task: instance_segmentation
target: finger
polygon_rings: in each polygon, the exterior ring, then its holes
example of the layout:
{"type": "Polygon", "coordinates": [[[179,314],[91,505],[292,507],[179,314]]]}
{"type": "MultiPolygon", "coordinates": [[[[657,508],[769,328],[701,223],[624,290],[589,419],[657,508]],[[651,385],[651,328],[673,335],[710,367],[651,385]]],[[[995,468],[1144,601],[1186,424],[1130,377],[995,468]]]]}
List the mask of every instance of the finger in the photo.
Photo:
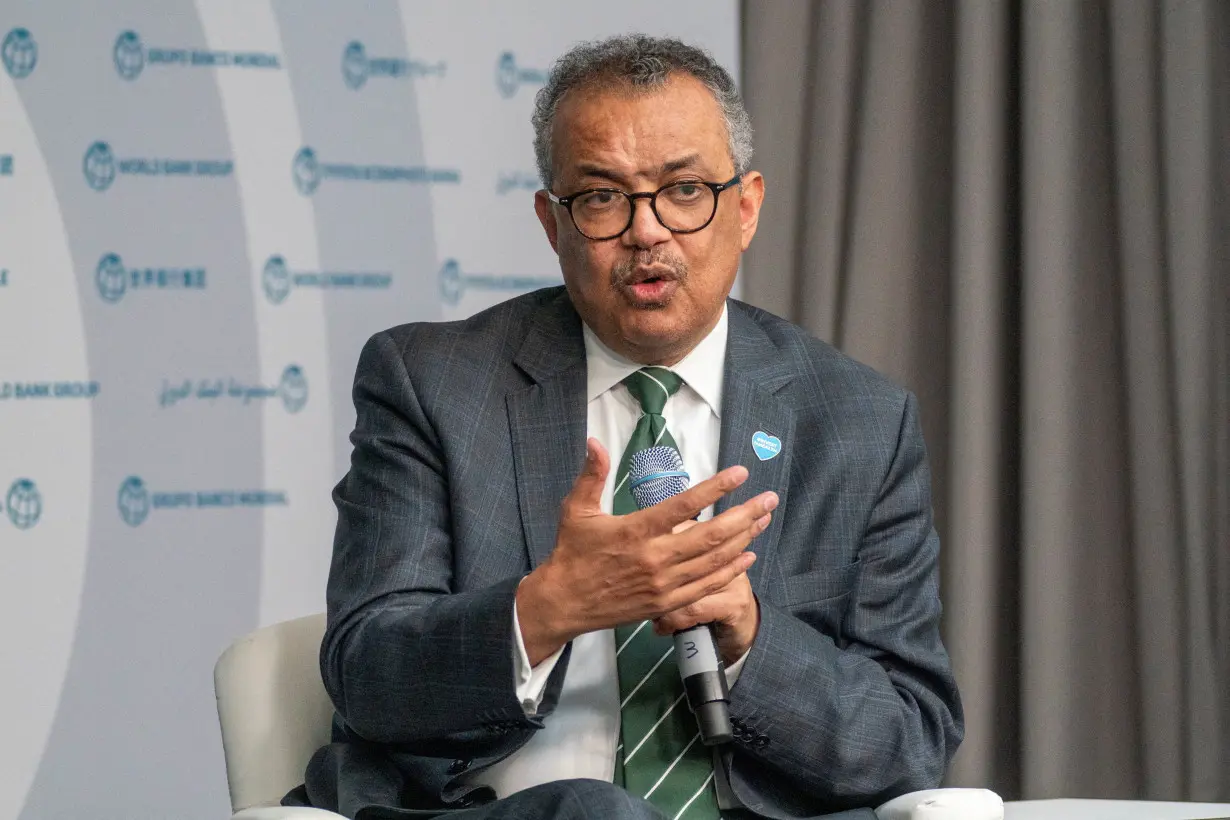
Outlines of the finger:
{"type": "Polygon", "coordinates": [[[721,620],[721,616],[725,615],[738,598],[731,593],[740,578],[747,578],[747,573],[739,573],[731,582],[716,592],[659,616],[653,620],[653,631],[659,634],[669,634],[693,627],[700,623],[708,623],[721,620]]]}
{"type": "Polygon", "coordinates": [[[690,519],[673,526],[672,534],[677,534],[685,532],[698,524],[700,522],[690,519]]]}
{"type": "Polygon", "coordinates": [[[733,506],[707,521],[700,523],[689,531],[692,538],[705,540],[714,545],[750,527],[755,521],[776,509],[779,503],[779,497],[775,492],[769,491],[760,494],[740,504],[733,506]]]}
{"type": "Polygon", "coordinates": [[[590,512],[601,510],[601,498],[609,470],[609,455],[601,443],[595,438],[587,438],[586,458],[581,472],[574,483],[566,502],[575,505],[580,510],[590,512]]]}
{"type": "Polygon", "coordinates": [[[731,539],[747,531],[756,521],[776,508],[779,500],[775,492],[766,492],[733,507],[707,521],[699,523],[674,537],[671,541],[671,554],[674,563],[680,563],[718,550],[731,539]]]}
{"type": "Polygon", "coordinates": [[[652,530],[661,533],[670,532],[674,526],[686,520],[695,518],[702,511],[746,481],[748,474],[747,468],[737,465],[720,472],[714,476],[654,506],[640,512],[652,530]]]}
{"type": "Polygon", "coordinates": [[[672,580],[674,584],[681,586],[703,578],[725,566],[745,551],[755,537],[768,528],[772,515],[767,514],[749,524],[745,529],[733,534],[716,546],[707,546],[692,557],[681,561],[672,569],[672,580]]]}
{"type": "MultiPolygon", "coordinates": [[[[737,613],[746,597],[754,597],[747,574],[744,572],[739,574],[729,583],[715,592],[673,611],[668,612],[653,620],[653,627],[658,634],[669,634],[686,629],[700,623],[722,623],[733,613],[737,613]]],[[[751,559],[754,563],[755,555],[751,554],[751,559]]]]}
{"type": "Polygon", "coordinates": [[[652,621],[652,627],[655,633],[662,636],[667,636],[693,627],[700,624],[711,623],[718,619],[714,613],[717,608],[715,604],[718,596],[710,596],[701,600],[675,610],[652,621]]]}
{"type": "Polygon", "coordinates": [[[694,603],[709,596],[716,594],[749,569],[757,559],[754,552],[742,552],[721,568],[675,590],[667,599],[663,615],[694,603]]]}
{"type": "Polygon", "coordinates": [[[723,600],[725,589],[668,613],[652,621],[652,627],[657,635],[669,635],[692,627],[699,624],[713,622],[719,620],[719,613],[724,613],[727,608],[723,600]]]}

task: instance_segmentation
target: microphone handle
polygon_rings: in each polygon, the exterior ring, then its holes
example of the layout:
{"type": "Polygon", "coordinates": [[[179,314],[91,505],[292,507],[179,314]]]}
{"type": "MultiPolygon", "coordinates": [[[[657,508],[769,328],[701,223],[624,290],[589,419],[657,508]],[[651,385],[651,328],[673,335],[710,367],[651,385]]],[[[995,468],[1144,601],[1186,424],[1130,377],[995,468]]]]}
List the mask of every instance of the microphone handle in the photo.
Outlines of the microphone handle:
{"type": "Polygon", "coordinates": [[[718,654],[712,624],[701,624],[673,634],[674,645],[689,707],[696,717],[702,743],[709,746],[730,742],[734,737],[729,715],[729,693],[723,665],[718,654]]]}

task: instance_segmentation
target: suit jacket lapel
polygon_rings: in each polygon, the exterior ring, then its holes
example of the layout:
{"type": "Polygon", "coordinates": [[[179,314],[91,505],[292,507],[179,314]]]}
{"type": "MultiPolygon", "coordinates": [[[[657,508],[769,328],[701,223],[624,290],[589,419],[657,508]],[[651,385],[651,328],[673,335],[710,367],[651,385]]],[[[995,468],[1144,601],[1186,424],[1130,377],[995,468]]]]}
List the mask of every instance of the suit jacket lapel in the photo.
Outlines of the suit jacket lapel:
{"type": "Polygon", "coordinates": [[[580,320],[565,292],[558,297],[540,308],[530,319],[530,327],[514,362],[536,383],[506,396],[519,506],[532,569],[542,562],[554,548],[560,504],[584,464],[586,433],[586,363],[580,320]]]}
{"type": "Polygon", "coordinates": [[[778,393],[794,376],[782,352],[738,303],[731,301],[729,305],[729,328],[724,376],[718,468],[722,469],[739,464],[749,469],[749,478],[744,484],[717,502],[716,514],[768,490],[775,491],[781,499],[770,527],[753,542],[752,549],[759,559],[749,572],[749,578],[758,593],[763,571],[773,554],[782,526],[782,513],[786,509],[794,428],[794,412],[778,393]],[[759,432],[780,440],[780,451],[774,456],[762,460],[753,447],[753,439],[759,432]]]}

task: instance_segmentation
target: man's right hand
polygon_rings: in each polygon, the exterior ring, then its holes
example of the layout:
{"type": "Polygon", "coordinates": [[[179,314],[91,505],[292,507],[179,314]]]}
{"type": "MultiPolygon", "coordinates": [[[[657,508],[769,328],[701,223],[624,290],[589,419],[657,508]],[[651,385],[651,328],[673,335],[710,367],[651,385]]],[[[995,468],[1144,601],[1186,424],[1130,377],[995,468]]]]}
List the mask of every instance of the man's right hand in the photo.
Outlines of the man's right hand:
{"type": "Polygon", "coordinates": [[[747,480],[745,467],[734,466],[657,505],[625,516],[606,515],[601,509],[601,496],[610,467],[609,454],[595,438],[588,439],[586,465],[563,503],[556,545],[548,559],[523,580],[516,594],[520,630],[531,664],[535,666],[575,637],[585,633],[662,616],[718,591],[751,566],[756,556],[745,548],[767,527],[779,499],[774,492],[763,493],[699,525],[679,527],[747,480]]]}

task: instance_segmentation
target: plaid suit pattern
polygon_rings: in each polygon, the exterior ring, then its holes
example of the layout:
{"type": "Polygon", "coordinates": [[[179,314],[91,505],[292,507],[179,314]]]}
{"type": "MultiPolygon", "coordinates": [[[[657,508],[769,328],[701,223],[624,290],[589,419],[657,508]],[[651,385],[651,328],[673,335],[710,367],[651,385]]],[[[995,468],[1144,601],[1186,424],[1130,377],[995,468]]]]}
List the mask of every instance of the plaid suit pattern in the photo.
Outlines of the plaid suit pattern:
{"type": "MultiPolygon", "coordinates": [[[[383,807],[431,813],[481,806],[494,796],[467,782],[467,775],[511,754],[551,717],[569,664],[567,651],[553,672],[538,714],[526,717],[514,694],[510,618],[518,579],[546,558],[554,543],[559,505],[585,459],[585,363],[580,321],[562,287],[516,298],[461,322],[412,324],[375,334],[361,355],[354,386],[357,419],[351,469],[333,492],[339,515],[328,593],[328,627],[321,651],[322,676],[338,711],[333,739],[310,762],[305,783],[286,800],[354,814],[383,807]]],[[[937,786],[963,732],[960,702],[939,633],[938,540],[931,523],[928,468],[913,396],[779,318],[732,300],[724,382],[719,466],[747,465],[750,479],[718,505],[717,512],[770,488],[782,498],[770,528],[756,540],[759,559],[748,574],[761,606],[761,628],[730,699],[736,737],[720,761],[734,793],[753,816],[803,818],[873,806],[904,792],[937,786]],[[749,445],[758,430],[782,439],[781,454],[761,462],[749,445]]]]}

